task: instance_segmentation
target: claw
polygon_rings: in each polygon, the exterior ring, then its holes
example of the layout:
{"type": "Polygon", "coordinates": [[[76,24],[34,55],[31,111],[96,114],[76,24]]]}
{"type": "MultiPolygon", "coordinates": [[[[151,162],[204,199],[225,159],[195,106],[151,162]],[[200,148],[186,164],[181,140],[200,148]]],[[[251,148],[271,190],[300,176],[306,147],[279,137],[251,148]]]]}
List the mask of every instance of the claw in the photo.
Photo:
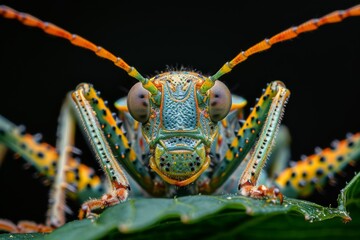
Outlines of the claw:
{"type": "Polygon", "coordinates": [[[264,185],[257,186],[253,186],[249,181],[248,183],[244,184],[240,187],[240,194],[244,196],[247,196],[258,199],[266,199],[272,203],[276,203],[278,200],[281,205],[283,202],[283,195],[278,188],[274,187],[268,188],[264,185]]]}
{"type": "Polygon", "coordinates": [[[128,190],[125,188],[120,188],[110,193],[105,194],[99,199],[93,199],[89,200],[82,205],[78,215],[78,217],[81,221],[84,217],[89,218],[95,218],[99,215],[93,212],[95,210],[103,209],[106,207],[115,205],[126,200],[128,196],[128,190]]]}

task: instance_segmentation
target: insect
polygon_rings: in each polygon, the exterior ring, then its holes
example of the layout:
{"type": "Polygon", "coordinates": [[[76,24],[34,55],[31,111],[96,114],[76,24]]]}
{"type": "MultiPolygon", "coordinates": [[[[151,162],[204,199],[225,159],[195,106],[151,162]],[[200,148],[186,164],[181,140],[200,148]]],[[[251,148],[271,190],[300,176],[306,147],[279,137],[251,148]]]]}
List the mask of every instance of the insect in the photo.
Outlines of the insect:
{"type": "MultiPolygon", "coordinates": [[[[104,170],[112,183],[111,194],[106,195],[100,200],[89,201],[83,204],[80,215],[92,216],[94,210],[126,200],[127,196],[130,192],[141,192],[140,188],[128,182],[130,178],[125,176],[123,168],[149,193],[156,196],[172,196],[176,194],[213,193],[221,187],[226,189],[232,186],[227,180],[244,158],[245,168],[237,177],[241,179],[240,190],[242,194],[260,198],[267,197],[281,201],[281,194],[277,188],[258,187],[257,179],[268,156],[275,137],[285,103],[289,94],[283,83],[273,82],[268,87],[250,115],[244,123],[237,121],[243,118],[243,108],[246,100],[234,96],[230,105],[230,94],[225,85],[216,80],[240,62],[259,50],[264,50],[276,43],[289,37],[295,37],[293,29],[268,39],[240,54],[209,78],[194,71],[181,70],[165,72],[149,79],[145,78],[127,64],[87,41],[39,21],[34,21],[51,33],[64,36],[74,43],[86,46],[101,56],[106,56],[143,84],[135,84],[129,94],[127,108],[124,104],[124,99],[117,102],[121,120],[119,121],[107,109],[105,104],[88,84],[81,85],[70,98],[77,103],[75,107],[79,112],[80,120],[85,123],[87,136],[93,140],[93,147],[104,170]],[[128,113],[128,110],[137,121],[135,123],[128,113]],[[113,159],[120,158],[121,166],[113,159]],[[90,105],[96,110],[89,110],[90,105]]],[[[5,144],[12,145],[7,142],[12,135],[19,134],[19,153],[32,159],[43,174],[54,175],[55,164],[60,170],[62,165],[57,161],[54,165],[54,159],[64,158],[64,165],[74,164],[71,170],[65,169],[55,176],[52,198],[55,204],[61,204],[62,190],[55,187],[65,183],[65,178],[70,179],[69,189],[73,191],[90,190],[98,190],[102,187],[100,181],[92,171],[75,161],[67,160],[68,150],[67,145],[71,145],[71,136],[63,147],[59,141],[59,155],[48,156],[54,153],[48,145],[36,145],[36,138],[31,138],[26,142],[21,130],[3,117],[2,124],[5,144]],[[44,159],[49,160],[44,164],[39,163],[44,159]]],[[[358,135],[356,134],[340,143],[341,155],[347,150],[358,149],[358,135]]],[[[70,110],[71,101],[64,106],[62,125],[72,124],[72,114],[77,111],[70,110]]],[[[22,21],[30,21],[32,17],[27,17],[3,6],[2,15],[11,18],[11,14],[22,21]]],[[[50,214],[48,225],[59,226],[64,222],[62,213],[55,212],[50,214]]],[[[286,185],[293,172],[284,171],[284,180],[278,180],[278,184],[285,192],[286,185]]],[[[289,186],[296,186],[293,190],[298,191],[299,187],[307,187],[302,178],[295,177],[296,185],[291,182],[289,186]]],[[[328,155],[323,151],[313,158],[320,163],[324,161],[329,166],[329,159],[322,158],[321,153],[328,155]]],[[[312,22],[308,25],[300,25],[297,31],[318,27],[312,22]]],[[[344,14],[359,15],[359,7],[355,7],[344,14]]],[[[335,171],[343,166],[334,161],[333,169],[325,169],[335,171]]],[[[326,174],[316,171],[312,173],[318,176],[318,182],[326,174]]],[[[322,20],[338,19],[340,12],[322,20]]],[[[59,131],[64,134],[63,139],[72,131],[59,131]]],[[[337,162],[348,163],[351,159],[343,159],[337,162]]],[[[236,183],[235,192],[240,187],[236,183]]],[[[49,209],[56,211],[55,206],[49,209]]],[[[338,151],[335,158],[340,155],[338,151]]]]}

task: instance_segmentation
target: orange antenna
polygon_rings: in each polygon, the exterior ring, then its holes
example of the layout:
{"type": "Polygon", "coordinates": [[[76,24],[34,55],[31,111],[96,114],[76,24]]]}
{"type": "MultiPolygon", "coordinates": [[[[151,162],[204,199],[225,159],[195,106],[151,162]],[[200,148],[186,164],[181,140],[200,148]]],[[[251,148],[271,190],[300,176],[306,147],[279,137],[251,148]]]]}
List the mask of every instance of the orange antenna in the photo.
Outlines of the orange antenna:
{"type": "Polygon", "coordinates": [[[11,19],[15,19],[19,21],[25,25],[42,29],[45,33],[62,38],[69,40],[73,45],[81,47],[89,50],[93,52],[97,55],[103,58],[107,59],[111,61],[117,66],[121,68],[127,72],[130,76],[135,78],[143,84],[144,88],[148,90],[152,95],[156,95],[158,92],[158,90],[152,82],[142,76],[135,68],[128,65],[124,60],[119,57],[117,57],[107,50],[101,47],[96,45],[88,40],[80,36],[71,33],[51,23],[40,20],[29,14],[17,11],[11,8],[4,5],[0,5],[0,13],[3,17],[11,19]]]}
{"type": "Polygon", "coordinates": [[[360,16],[360,5],[357,5],[346,10],[341,10],[335,11],[320,18],[316,19],[312,19],[303,23],[299,25],[285,30],[277,34],[254,45],[246,50],[241,52],[234,58],[230,62],[226,62],[218,71],[218,72],[210,77],[202,84],[201,88],[201,92],[204,93],[212,87],[217,79],[218,79],[223,75],[229,72],[238,64],[246,60],[250,56],[256,53],[269,49],[273,45],[277,43],[289,40],[295,38],[300,34],[306,32],[313,31],[317,29],[321,26],[327,24],[340,22],[344,19],[348,17],[356,16],[360,16]]]}

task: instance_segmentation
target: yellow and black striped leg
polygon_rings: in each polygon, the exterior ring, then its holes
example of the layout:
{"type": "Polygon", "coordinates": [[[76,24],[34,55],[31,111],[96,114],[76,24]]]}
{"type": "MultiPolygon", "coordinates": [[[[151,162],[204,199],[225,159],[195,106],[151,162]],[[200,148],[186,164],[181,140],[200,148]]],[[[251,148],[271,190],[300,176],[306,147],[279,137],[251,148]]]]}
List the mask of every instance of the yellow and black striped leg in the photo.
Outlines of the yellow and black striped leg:
{"type": "Polygon", "coordinates": [[[297,162],[292,166],[284,169],[277,177],[275,181],[276,186],[287,196],[292,197],[306,197],[312,194],[316,190],[320,191],[328,183],[334,181],[334,176],[336,173],[340,173],[349,165],[355,165],[356,161],[360,160],[360,132],[355,134],[348,134],[346,139],[339,141],[334,141],[329,148],[321,149],[316,149],[316,153],[308,156],[297,162]]]}
{"type": "MultiPolygon", "coordinates": [[[[35,168],[37,172],[45,178],[47,182],[53,183],[56,174],[59,156],[57,149],[49,144],[41,141],[39,138],[38,134],[32,135],[26,132],[24,126],[17,126],[4,117],[0,115],[0,143],[10,149],[25,160],[27,164],[29,164],[35,168]]],[[[104,190],[99,176],[98,177],[93,169],[79,162],[79,160],[71,156],[68,162],[68,168],[66,172],[66,180],[67,184],[71,184],[71,188],[77,190],[74,192],[68,192],[69,197],[82,201],[91,197],[99,196],[102,191],[104,190]]]]}
{"type": "Polygon", "coordinates": [[[134,179],[145,191],[152,194],[155,190],[155,185],[149,170],[148,166],[143,163],[137,155],[125,133],[121,121],[117,119],[116,115],[109,110],[105,103],[91,85],[87,84],[82,84],[77,87],[77,89],[72,95],[77,111],[77,116],[80,117],[80,121],[85,128],[86,134],[90,139],[95,140],[92,134],[96,133],[97,129],[93,129],[92,126],[98,128],[103,135],[101,136],[108,145],[106,150],[112,152],[120,165],[128,174],[128,176],[134,179]],[[96,125],[86,122],[86,117],[94,117],[96,120],[96,125]],[[87,106],[91,111],[87,113],[81,111],[85,110],[83,106],[87,106]]]}
{"type": "Polygon", "coordinates": [[[258,186],[258,181],[260,174],[263,169],[274,144],[283,113],[285,105],[289,96],[289,91],[283,86],[277,86],[275,95],[272,100],[262,131],[261,131],[256,143],[249,155],[245,168],[240,178],[239,185],[239,191],[241,195],[257,198],[264,198],[279,199],[282,203],[282,195],[278,188],[268,188],[264,185],[258,186]]]}
{"type": "Polygon", "coordinates": [[[209,184],[203,184],[202,192],[213,192],[224,184],[227,179],[236,171],[240,167],[244,173],[241,178],[240,188],[242,194],[257,197],[249,192],[248,184],[255,188],[260,172],[264,165],[266,159],[270,152],[276,132],[282,116],[284,106],[289,96],[289,92],[282,82],[277,81],[269,84],[267,88],[249,116],[232,141],[223,159],[214,168],[212,173],[209,177],[209,184]]]}
{"type": "Polygon", "coordinates": [[[111,186],[110,191],[99,199],[89,200],[83,204],[79,214],[80,219],[86,216],[93,216],[93,210],[99,209],[119,203],[126,200],[130,191],[130,185],[127,177],[133,178],[142,187],[149,193],[154,192],[155,186],[147,166],[143,165],[137,157],[135,152],[130,145],[128,140],[123,130],[119,127],[115,117],[106,106],[104,101],[100,98],[94,88],[88,84],[80,84],[72,94],[72,98],[76,116],[82,125],[83,129],[99,163],[105,174],[111,186]],[[129,174],[126,176],[124,171],[129,174]]]}
{"type": "MultiPolygon", "coordinates": [[[[81,220],[84,216],[88,217],[93,216],[93,211],[99,208],[102,208],[116,204],[127,199],[130,188],[129,183],[122,168],[120,166],[113,152],[107,139],[110,139],[114,136],[110,135],[116,133],[118,138],[123,137],[123,132],[117,126],[109,111],[105,106],[100,107],[98,106],[104,104],[97,96],[95,90],[88,84],[83,84],[78,86],[76,90],[71,95],[76,116],[82,124],[84,132],[100,165],[104,172],[110,186],[109,193],[104,194],[100,199],[89,200],[82,205],[79,213],[79,217],[81,220]],[[105,124],[110,125],[112,132],[108,132],[105,128],[105,124]],[[92,107],[91,102],[96,105],[92,107]]],[[[119,141],[120,147],[130,150],[126,141],[119,141]]],[[[130,154],[125,157],[130,157],[130,154]]]]}
{"type": "MultiPolygon", "coordinates": [[[[56,185],[56,175],[60,157],[59,153],[56,148],[46,143],[40,141],[39,135],[32,135],[25,132],[24,126],[17,126],[4,117],[0,115],[0,143],[10,149],[25,160],[27,164],[32,165],[37,171],[48,183],[53,184],[53,188],[60,187],[61,189],[60,193],[64,193],[64,188],[69,188],[73,191],[66,191],[68,196],[81,202],[90,197],[95,197],[100,196],[104,188],[100,179],[95,173],[93,169],[81,163],[76,159],[71,156],[68,160],[64,177],[66,184],[56,185]]],[[[63,214],[62,210],[65,206],[63,201],[56,200],[52,200],[54,203],[53,207],[60,206],[60,210],[54,209],[48,211],[48,219],[46,225],[36,223],[28,221],[21,221],[16,225],[7,220],[0,220],[0,229],[5,231],[20,232],[43,231],[49,231],[54,228],[49,225],[56,226],[61,225],[63,214]]],[[[51,198],[54,199],[53,193],[51,198]]]]}
{"type": "MultiPolygon", "coordinates": [[[[290,137],[288,128],[284,125],[280,125],[278,133],[276,139],[276,143],[270,155],[264,168],[263,169],[259,179],[258,180],[258,184],[262,184],[266,186],[274,186],[274,179],[288,166],[290,158],[290,137]]],[[[233,193],[238,191],[238,187],[239,179],[250,156],[248,155],[243,161],[241,165],[235,171],[230,177],[217,192],[226,192],[233,193]]]]}

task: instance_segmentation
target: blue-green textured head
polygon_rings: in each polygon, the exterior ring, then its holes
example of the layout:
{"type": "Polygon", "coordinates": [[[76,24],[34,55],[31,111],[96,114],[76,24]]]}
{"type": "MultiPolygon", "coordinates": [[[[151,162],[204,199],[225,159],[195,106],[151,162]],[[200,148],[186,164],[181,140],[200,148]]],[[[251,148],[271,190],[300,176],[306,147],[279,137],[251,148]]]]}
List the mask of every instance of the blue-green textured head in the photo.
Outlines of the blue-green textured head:
{"type": "Polygon", "coordinates": [[[151,154],[150,163],[150,167],[162,177],[168,183],[180,186],[185,186],[196,180],[208,167],[210,163],[210,158],[209,154],[211,145],[218,132],[218,121],[222,120],[229,112],[231,105],[231,95],[229,90],[223,83],[216,81],[215,85],[207,93],[202,94],[199,89],[206,78],[202,75],[194,72],[176,71],[159,74],[149,80],[159,89],[159,93],[154,97],[139,83],[135,84],[128,94],[128,108],[131,115],[138,121],[142,123],[142,132],[145,139],[149,145],[151,154]]]}

